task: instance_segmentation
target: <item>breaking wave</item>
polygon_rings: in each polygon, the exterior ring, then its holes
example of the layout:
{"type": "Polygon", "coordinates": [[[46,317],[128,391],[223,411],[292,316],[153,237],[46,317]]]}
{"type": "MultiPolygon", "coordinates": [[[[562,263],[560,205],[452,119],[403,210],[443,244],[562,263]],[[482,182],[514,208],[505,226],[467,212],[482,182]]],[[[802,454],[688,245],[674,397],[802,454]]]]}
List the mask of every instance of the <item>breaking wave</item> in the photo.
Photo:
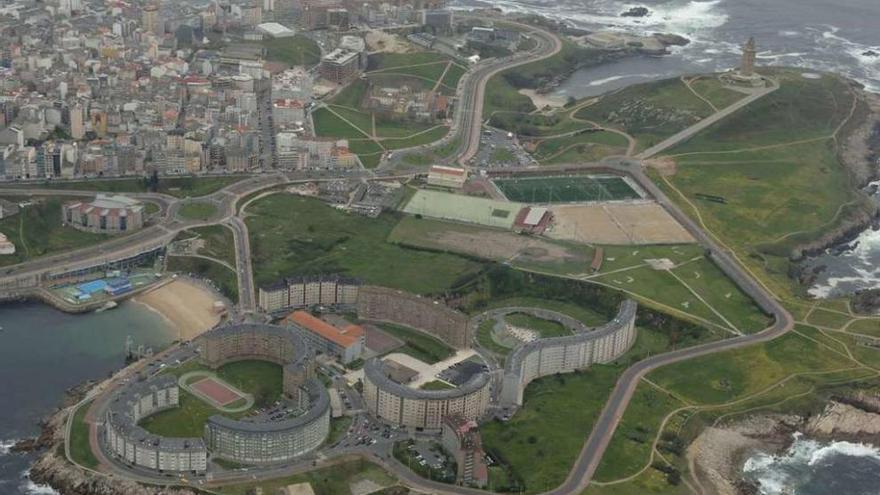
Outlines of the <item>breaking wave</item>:
{"type": "Polygon", "coordinates": [[[862,491],[865,486],[875,486],[880,479],[876,473],[880,466],[880,450],[872,445],[842,441],[825,443],[803,438],[800,434],[795,434],[795,441],[786,451],[778,455],[760,453],[748,459],[743,467],[743,471],[747,478],[759,484],[759,490],[762,495],[807,495],[815,493],[827,493],[829,489],[826,485],[828,479],[847,479],[846,468],[857,469],[861,472],[874,465],[873,479],[861,480],[859,486],[849,486],[845,492],[849,494],[872,493],[862,491]]]}

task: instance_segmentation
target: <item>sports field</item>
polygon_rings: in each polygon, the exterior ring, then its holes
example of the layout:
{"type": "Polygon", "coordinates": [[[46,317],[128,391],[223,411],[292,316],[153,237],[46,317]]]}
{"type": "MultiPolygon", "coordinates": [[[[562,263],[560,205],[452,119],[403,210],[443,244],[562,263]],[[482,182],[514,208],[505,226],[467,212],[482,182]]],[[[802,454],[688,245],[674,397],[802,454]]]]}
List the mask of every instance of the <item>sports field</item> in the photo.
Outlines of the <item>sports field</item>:
{"type": "Polygon", "coordinates": [[[217,379],[208,377],[210,378],[204,378],[190,385],[191,389],[210,401],[216,406],[225,406],[242,398],[237,392],[217,379]]]}
{"type": "Polygon", "coordinates": [[[531,177],[495,179],[491,182],[511,201],[539,204],[605,201],[639,199],[643,197],[622,177],[607,175],[600,176],[586,175],[570,176],[531,177]]]}

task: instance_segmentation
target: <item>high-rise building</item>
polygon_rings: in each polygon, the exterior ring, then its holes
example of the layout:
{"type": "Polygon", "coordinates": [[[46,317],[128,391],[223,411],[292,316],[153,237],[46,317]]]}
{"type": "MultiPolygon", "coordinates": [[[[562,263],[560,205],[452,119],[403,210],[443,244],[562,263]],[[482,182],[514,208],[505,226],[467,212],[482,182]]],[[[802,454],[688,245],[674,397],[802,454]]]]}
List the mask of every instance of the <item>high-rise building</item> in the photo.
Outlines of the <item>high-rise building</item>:
{"type": "Polygon", "coordinates": [[[158,34],[163,34],[159,30],[160,23],[159,16],[159,8],[155,5],[146,5],[142,11],[142,26],[145,31],[152,32],[158,34]]]}

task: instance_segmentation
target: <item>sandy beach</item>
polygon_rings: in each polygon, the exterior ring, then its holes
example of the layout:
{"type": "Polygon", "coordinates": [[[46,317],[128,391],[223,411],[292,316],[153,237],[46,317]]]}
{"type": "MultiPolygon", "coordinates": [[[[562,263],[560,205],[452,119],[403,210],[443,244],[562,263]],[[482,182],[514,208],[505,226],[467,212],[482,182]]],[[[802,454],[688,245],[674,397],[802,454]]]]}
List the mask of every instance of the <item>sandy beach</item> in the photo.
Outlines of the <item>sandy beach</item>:
{"type": "Polygon", "coordinates": [[[564,107],[567,102],[567,98],[563,96],[550,95],[546,94],[538,94],[535,90],[529,89],[521,89],[517,92],[530,98],[535,106],[539,109],[543,109],[544,107],[549,106],[552,108],[559,108],[564,107]]]}
{"type": "Polygon", "coordinates": [[[178,337],[183,340],[189,340],[210,329],[220,321],[220,315],[214,311],[213,304],[217,299],[210,291],[191,282],[182,279],[178,279],[156,289],[135,297],[133,300],[147,306],[165,317],[178,332],[178,337]]]}

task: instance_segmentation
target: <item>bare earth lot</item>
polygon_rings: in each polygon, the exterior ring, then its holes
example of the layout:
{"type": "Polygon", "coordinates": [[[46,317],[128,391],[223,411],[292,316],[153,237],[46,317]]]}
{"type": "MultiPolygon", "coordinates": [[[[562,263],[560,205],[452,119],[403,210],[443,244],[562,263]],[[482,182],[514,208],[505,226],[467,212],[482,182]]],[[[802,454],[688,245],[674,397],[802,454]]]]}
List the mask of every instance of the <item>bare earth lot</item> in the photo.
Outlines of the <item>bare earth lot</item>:
{"type": "Polygon", "coordinates": [[[657,203],[635,203],[633,204],[598,204],[553,206],[552,211],[555,219],[552,228],[544,234],[551,238],[593,244],[631,245],[691,243],[695,241],[686,230],[680,225],[657,203]]]}

